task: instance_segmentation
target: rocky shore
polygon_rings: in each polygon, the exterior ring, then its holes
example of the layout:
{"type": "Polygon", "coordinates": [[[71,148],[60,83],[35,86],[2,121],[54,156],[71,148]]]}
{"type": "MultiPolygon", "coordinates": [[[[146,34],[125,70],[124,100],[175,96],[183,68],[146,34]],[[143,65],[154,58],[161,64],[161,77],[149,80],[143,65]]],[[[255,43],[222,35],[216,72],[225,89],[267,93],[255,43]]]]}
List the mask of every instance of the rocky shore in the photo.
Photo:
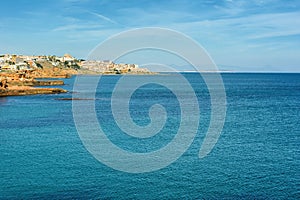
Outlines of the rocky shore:
{"type": "MultiPolygon", "coordinates": [[[[57,88],[36,88],[33,86],[51,86],[64,85],[64,82],[61,80],[36,80],[36,77],[40,78],[46,76],[43,76],[45,72],[40,72],[37,77],[36,75],[36,71],[35,73],[32,71],[27,70],[23,71],[19,71],[14,73],[0,73],[0,97],[9,96],[35,95],[38,94],[49,94],[66,93],[67,91],[63,89],[57,88]]],[[[52,76],[52,75],[48,73],[47,78],[52,77],[50,78],[55,78],[58,76],[52,76]]],[[[63,77],[67,77],[66,73],[60,73],[59,75],[63,77]]]]}
{"type": "Polygon", "coordinates": [[[46,94],[52,94],[65,93],[68,91],[58,88],[37,88],[26,86],[22,86],[20,87],[12,87],[8,89],[0,89],[0,97],[7,96],[18,96],[29,95],[46,94]]]}

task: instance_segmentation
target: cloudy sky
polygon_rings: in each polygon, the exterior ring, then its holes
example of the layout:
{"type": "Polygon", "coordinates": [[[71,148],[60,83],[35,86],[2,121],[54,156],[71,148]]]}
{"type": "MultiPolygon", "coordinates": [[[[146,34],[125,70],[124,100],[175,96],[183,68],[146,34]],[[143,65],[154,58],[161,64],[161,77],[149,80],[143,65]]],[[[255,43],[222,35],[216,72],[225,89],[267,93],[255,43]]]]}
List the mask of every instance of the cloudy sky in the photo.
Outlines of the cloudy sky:
{"type": "Polygon", "coordinates": [[[162,27],[176,30],[192,38],[204,47],[221,70],[248,71],[300,71],[300,0],[201,0],[197,1],[191,0],[179,0],[175,1],[169,0],[153,1],[145,0],[132,0],[128,1],[118,0],[42,0],[20,1],[1,1],[0,22],[0,54],[8,53],[38,55],[61,55],[69,53],[78,58],[86,58],[91,50],[110,36],[117,33],[135,28],[150,27],[162,27]]]}

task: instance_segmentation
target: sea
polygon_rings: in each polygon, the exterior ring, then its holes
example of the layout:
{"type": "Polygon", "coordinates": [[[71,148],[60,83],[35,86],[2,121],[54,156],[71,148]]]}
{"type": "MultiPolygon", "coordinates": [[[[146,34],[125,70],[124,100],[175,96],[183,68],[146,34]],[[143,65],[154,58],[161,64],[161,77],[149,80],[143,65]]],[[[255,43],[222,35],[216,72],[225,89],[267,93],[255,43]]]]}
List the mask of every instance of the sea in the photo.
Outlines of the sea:
{"type": "MultiPolygon", "coordinates": [[[[130,119],[123,119],[140,127],[147,126],[157,116],[149,114],[152,105],[159,105],[164,108],[165,119],[163,126],[157,134],[141,138],[126,134],[115,120],[111,102],[116,86],[123,76],[119,75],[102,75],[94,92],[89,90],[95,98],[71,100],[78,92],[74,86],[79,76],[75,76],[69,79],[64,79],[65,85],[56,87],[68,89],[69,93],[44,95],[0,97],[0,199],[300,199],[300,74],[294,73],[221,73],[226,97],[226,116],[218,140],[208,155],[199,159],[199,151],[209,128],[212,114],[212,94],[202,75],[195,73],[181,73],[195,92],[188,92],[182,82],[177,80],[172,73],[157,75],[128,75],[133,84],[142,77],[151,76],[152,82],[136,88],[128,100],[130,119]],[[195,97],[198,103],[195,109],[199,111],[199,123],[190,144],[178,158],[161,168],[137,173],[119,169],[101,161],[87,149],[78,131],[74,118],[74,101],[90,103],[94,105],[97,120],[110,142],[124,151],[143,155],[160,150],[170,143],[176,137],[182,123],[182,117],[190,117],[181,112],[181,100],[188,102],[195,97]],[[173,90],[155,82],[155,78],[167,80],[173,84],[172,88],[181,88],[180,100],[173,90]]],[[[112,158],[121,165],[124,160],[111,153],[112,158]]],[[[141,165],[148,166],[147,158],[141,165]]],[[[85,119],[88,127],[90,119],[85,119]]],[[[122,90],[126,94],[126,86],[122,90]]],[[[83,108],[82,115],[86,114],[83,108]]],[[[185,127],[187,134],[189,129],[185,127]]],[[[149,161],[149,165],[154,163],[149,161]]]]}

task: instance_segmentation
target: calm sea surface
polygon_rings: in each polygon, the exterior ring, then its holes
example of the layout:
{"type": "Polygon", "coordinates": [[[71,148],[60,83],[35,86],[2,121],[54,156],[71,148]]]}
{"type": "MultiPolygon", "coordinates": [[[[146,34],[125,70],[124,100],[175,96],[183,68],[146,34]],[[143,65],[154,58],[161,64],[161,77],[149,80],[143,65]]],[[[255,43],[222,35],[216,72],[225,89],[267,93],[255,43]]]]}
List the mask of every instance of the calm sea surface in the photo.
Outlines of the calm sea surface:
{"type": "MultiPolygon", "coordinates": [[[[163,169],[148,173],[132,174],[114,170],[95,159],[83,146],[75,127],[72,111],[72,101],[57,100],[71,97],[72,93],[63,94],[10,97],[0,98],[0,199],[7,199],[87,199],[202,199],[300,199],[300,74],[222,74],[227,96],[227,114],[224,128],[217,144],[207,157],[199,159],[198,153],[207,130],[211,112],[209,92],[203,80],[198,74],[189,73],[184,75],[194,89],[198,99],[200,111],[200,122],[197,134],[189,149],[175,162],[163,169]]],[[[103,76],[97,89],[95,105],[99,121],[108,138],[116,145],[128,151],[143,153],[157,150],[169,143],[176,134],[180,124],[180,105],[174,94],[170,90],[156,84],[149,84],[142,87],[133,94],[130,103],[130,110],[133,121],[139,125],[144,126],[150,122],[148,112],[151,105],[158,103],[164,106],[168,114],[168,118],[162,132],[151,138],[140,139],[129,136],[123,133],[114,120],[111,111],[110,100],[114,86],[121,76],[103,76]]],[[[72,91],[75,77],[63,80],[67,84],[61,87],[72,91]]],[[[172,79],[172,75],[164,75],[157,78],[172,79]]],[[[187,100],[191,94],[185,94],[187,100]]],[[[131,76],[134,83],[136,76],[131,76]]],[[[181,83],[174,83],[181,87],[181,83]]]]}

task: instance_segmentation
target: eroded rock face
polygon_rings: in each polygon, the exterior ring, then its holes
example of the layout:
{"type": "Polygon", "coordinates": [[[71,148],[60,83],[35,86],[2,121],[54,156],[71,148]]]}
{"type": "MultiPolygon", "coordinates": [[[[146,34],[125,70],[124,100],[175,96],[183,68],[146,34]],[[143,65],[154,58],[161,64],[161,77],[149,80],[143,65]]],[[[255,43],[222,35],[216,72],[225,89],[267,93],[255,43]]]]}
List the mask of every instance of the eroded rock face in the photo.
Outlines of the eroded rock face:
{"type": "MultiPolygon", "coordinates": [[[[60,85],[64,85],[64,82],[61,80],[44,80],[46,81],[40,80],[35,80],[35,78],[34,74],[30,71],[21,71],[23,72],[11,73],[0,73],[0,88],[5,88],[13,86],[43,86],[60,85]]],[[[54,77],[49,76],[52,78],[54,77]]]]}
{"type": "Polygon", "coordinates": [[[19,87],[15,88],[7,90],[0,89],[0,96],[18,96],[29,95],[46,94],[53,94],[62,93],[66,93],[67,91],[62,89],[56,88],[42,88],[24,87],[19,87]]]}
{"type": "Polygon", "coordinates": [[[36,88],[30,86],[45,86],[60,85],[64,85],[64,82],[61,80],[44,80],[46,81],[39,80],[35,80],[32,75],[32,71],[20,71],[22,72],[10,73],[0,73],[0,97],[3,96],[17,96],[24,95],[45,94],[64,93],[68,91],[62,89],[56,88],[36,88]]]}
{"type": "Polygon", "coordinates": [[[0,88],[5,89],[8,87],[7,82],[7,78],[5,77],[0,77],[0,88]]]}

